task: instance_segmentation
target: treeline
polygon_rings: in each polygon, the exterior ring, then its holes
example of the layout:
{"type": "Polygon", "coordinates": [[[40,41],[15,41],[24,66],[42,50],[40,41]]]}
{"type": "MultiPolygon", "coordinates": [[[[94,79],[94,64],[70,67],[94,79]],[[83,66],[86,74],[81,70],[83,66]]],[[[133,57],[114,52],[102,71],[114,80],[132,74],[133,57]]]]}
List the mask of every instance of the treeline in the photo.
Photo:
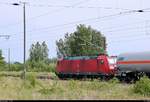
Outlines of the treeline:
{"type": "Polygon", "coordinates": [[[94,29],[89,26],[87,27],[84,25],[78,25],[75,32],[74,32],[70,34],[66,33],[64,39],[58,39],[60,40],[56,41],[57,49],[57,55],[60,56],[89,56],[101,54],[105,54],[106,52],[106,40],[105,36],[101,34],[102,33],[94,29]]]}
{"type": "MultiPolygon", "coordinates": [[[[36,44],[32,44],[30,49],[29,51],[30,53],[29,58],[26,62],[25,65],[27,69],[27,71],[42,72],[53,72],[55,71],[56,63],[57,59],[55,58],[48,58],[48,51],[49,51],[47,46],[45,42],[42,42],[41,45],[38,41],[36,44]]],[[[18,62],[10,63],[10,64],[5,62],[4,59],[4,57],[2,57],[2,52],[0,49],[0,71],[20,71],[24,69],[22,68],[24,68],[22,63],[18,62]]]]}
{"type": "MultiPolygon", "coordinates": [[[[68,34],[70,33],[66,33],[64,39],[58,39],[60,40],[56,41],[57,51],[57,57],[76,56],[91,56],[101,54],[106,54],[106,40],[105,36],[101,34],[102,33],[94,29],[89,26],[87,27],[84,25],[78,25],[75,32],[68,34]]],[[[46,71],[50,72],[54,72],[55,70],[57,58],[48,58],[49,55],[48,54],[49,50],[47,45],[45,41],[40,44],[39,42],[36,43],[31,45],[31,47],[29,51],[29,57],[26,61],[27,72],[28,71],[32,71],[41,72],[46,71]]],[[[23,64],[19,62],[16,62],[9,64],[4,61],[4,57],[2,57],[2,52],[0,49],[0,70],[9,71],[19,71],[23,70],[23,64]]]]}

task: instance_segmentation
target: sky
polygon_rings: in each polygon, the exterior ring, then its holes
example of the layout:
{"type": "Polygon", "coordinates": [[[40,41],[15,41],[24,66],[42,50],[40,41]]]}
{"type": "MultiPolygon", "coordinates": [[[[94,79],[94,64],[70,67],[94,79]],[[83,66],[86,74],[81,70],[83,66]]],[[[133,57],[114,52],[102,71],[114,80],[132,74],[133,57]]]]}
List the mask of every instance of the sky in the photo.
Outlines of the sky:
{"type": "Polygon", "coordinates": [[[17,61],[22,62],[23,60],[23,5],[15,6],[11,4],[14,3],[26,2],[26,46],[27,44],[26,51],[26,57],[29,58],[29,49],[32,44],[37,42],[37,41],[41,42],[46,41],[49,49],[49,58],[56,57],[56,40],[59,40],[60,38],[64,38],[64,36],[67,32],[70,33],[74,32],[76,30],[76,26],[80,24],[85,24],[86,26],[90,26],[95,29],[101,32],[106,37],[107,41],[107,51],[109,55],[118,55],[121,53],[129,52],[133,52],[150,51],[150,10],[149,3],[150,5],[150,0],[0,0],[0,35],[10,35],[9,39],[3,38],[5,37],[0,37],[0,49],[2,49],[5,60],[8,61],[8,49],[10,49],[10,61],[13,62],[17,61]],[[135,12],[135,10],[142,10],[145,12],[135,12]]]}

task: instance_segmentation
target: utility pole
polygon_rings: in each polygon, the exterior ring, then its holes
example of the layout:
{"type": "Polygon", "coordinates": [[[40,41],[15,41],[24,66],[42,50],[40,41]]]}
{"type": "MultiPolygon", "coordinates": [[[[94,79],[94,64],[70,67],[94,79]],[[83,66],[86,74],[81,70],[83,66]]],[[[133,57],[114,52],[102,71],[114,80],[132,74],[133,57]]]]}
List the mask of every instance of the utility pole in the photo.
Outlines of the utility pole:
{"type": "Polygon", "coordinates": [[[21,2],[19,3],[13,3],[12,5],[18,6],[19,5],[23,4],[23,21],[24,35],[24,53],[23,64],[24,64],[22,76],[20,76],[24,79],[25,79],[26,69],[26,63],[25,65],[26,57],[26,11],[25,10],[26,6],[26,2],[21,2]]]}
{"type": "Polygon", "coordinates": [[[24,18],[23,16],[24,20],[23,18],[24,26],[24,66],[23,77],[25,80],[26,67],[26,62],[25,64],[26,56],[26,20],[25,16],[26,18],[25,11],[25,4],[27,3],[23,2],[23,9],[24,13],[23,11],[24,18]]]}
{"type": "Polygon", "coordinates": [[[9,71],[10,69],[10,47],[8,50],[8,59],[9,71]]]}

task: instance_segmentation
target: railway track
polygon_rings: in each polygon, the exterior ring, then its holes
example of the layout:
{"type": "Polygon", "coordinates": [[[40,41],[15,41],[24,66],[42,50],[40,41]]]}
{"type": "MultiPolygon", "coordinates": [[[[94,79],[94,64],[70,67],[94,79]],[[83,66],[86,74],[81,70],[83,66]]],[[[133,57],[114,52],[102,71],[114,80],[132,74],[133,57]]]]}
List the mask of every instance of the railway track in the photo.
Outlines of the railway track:
{"type": "MultiPolygon", "coordinates": [[[[37,75],[36,78],[40,80],[69,80],[73,79],[74,80],[87,81],[91,81],[95,79],[97,79],[103,81],[110,81],[108,80],[107,80],[99,78],[59,78],[54,76],[46,75],[37,75]]],[[[12,74],[2,74],[4,75],[0,75],[0,76],[7,77],[18,77],[18,78],[22,76],[20,74],[16,75],[12,74]]],[[[119,81],[121,82],[119,83],[135,83],[133,82],[119,81]]]]}
{"type": "MultiPolygon", "coordinates": [[[[45,79],[49,80],[47,79],[52,80],[59,79],[52,76],[46,75],[39,75],[35,77],[38,79],[42,79],[40,80],[45,79]]],[[[0,75],[0,76],[7,77],[21,77],[21,75],[17,75],[9,74],[2,74],[4,75],[0,75]]]]}

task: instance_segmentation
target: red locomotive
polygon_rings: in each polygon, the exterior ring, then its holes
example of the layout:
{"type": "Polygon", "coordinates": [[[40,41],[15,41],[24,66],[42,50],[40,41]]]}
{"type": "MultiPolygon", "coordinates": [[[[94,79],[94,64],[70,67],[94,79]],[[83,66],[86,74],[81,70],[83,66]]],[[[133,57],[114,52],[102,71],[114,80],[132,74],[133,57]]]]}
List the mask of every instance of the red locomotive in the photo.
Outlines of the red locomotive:
{"type": "Polygon", "coordinates": [[[74,77],[93,77],[106,78],[110,78],[114,76],[115,72],[114,70],[116,66],[116,56],[109,56],[102,54],[101,54],[97,56],[83,56],[69,57],[65,57],[61,59],[60,58],[57,62],[56,73],[57,74],[59,78],[74,77]]]}
{"type": "Polygon", "coordinates": [[[102,54],[101,54],[97,56],[82,56],[70,57],[66,57],[62,59],[58,60],[56,70],[56,74],[57,74],[59,78],[72,77],[79,76],[77,77],[88,76],[93,77],[95,76],[101,78],[111,78],[115,76],[116,77],[121,81],[129,82],[139,80],[143,75],[147,75],[150,79],[150,53],[148,52],[141,52],[137,53],[133,52],[135,53],[129,53],[121,54],[118,56],[109,56],[102,54]]]}

